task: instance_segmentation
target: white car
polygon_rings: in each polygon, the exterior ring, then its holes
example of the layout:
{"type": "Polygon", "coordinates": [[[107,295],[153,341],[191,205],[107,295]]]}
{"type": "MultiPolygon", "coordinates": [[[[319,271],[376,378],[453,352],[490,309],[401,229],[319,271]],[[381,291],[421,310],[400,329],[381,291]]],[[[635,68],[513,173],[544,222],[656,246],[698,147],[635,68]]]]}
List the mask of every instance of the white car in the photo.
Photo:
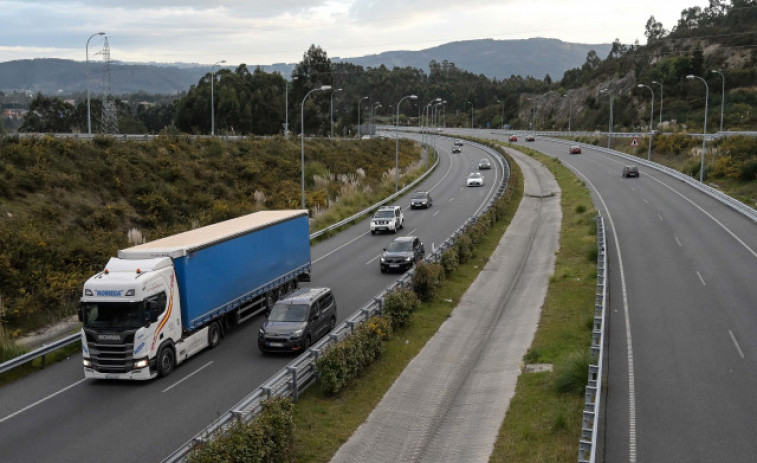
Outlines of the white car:
{"type": "Polygon", "coordinates": [[[404,227],[404,216],[401,207],[397,206],[381,206],[376,212],[370,223],[370,230],[372,234],[374,234],[379,231],[387,231],[395,233],[404,227]]]}
{"type": "Polygon", "coordinates": [[[469,173],[466,184],[468,187],[475,186],[483,186],[484,184],[484,177],[478,172],[474,172],[470,174],[469,173]]]}

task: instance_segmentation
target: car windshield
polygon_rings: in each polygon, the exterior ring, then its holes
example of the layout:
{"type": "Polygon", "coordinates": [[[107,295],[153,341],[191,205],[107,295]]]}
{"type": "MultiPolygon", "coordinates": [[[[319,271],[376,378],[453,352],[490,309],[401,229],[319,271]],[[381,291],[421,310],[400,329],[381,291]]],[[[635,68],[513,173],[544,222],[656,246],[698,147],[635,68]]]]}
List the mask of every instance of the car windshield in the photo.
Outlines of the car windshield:
{"type": "Polygon", "coordinates": [[[143,325],[143,302],[103,302],[95,303],[91,302],[81,303],[81,307],[84,320],[84,326],[90,328],[105,328],[136,329],[143,325]]]}
{"type": "Polygon", "coordinates": [[[377,218],[393,218],[394,216],[394,211],[390,210],[381,210],[376,213],[374,217],[377,218]]]}
{"type": "Polygon", "coordinates": [[[425,199],[426,197],[426,193],[424,193],[418,192],[420,193],[415,193],[412,198],[413,199],[425,199]]]}
{"type": "Polygon", "coordinates": [[[474,179],[472,178],[477,178],[481,177],[481,174],[477,173],[471,173],[469,176],[469,178],[474,179]]]}
{"type": "Polygon", "coordinates": [[[488,160],[484,159],[483,158],[480,162],[480,164],[488,164],[489,162],[488,160]]]}
{"type": "Polygon", "coordinates": [[[278,303],[274,305],[269,316],[269,321],[294,322],[301,322],[306,321],[308,305],[302,304],[290,304],[278,303]]]}
{"type": "Polygon", "coordinates": [[[393,241],[386,249],[387,252],[403,252],[412,250],[412,241],[393,241]]]}

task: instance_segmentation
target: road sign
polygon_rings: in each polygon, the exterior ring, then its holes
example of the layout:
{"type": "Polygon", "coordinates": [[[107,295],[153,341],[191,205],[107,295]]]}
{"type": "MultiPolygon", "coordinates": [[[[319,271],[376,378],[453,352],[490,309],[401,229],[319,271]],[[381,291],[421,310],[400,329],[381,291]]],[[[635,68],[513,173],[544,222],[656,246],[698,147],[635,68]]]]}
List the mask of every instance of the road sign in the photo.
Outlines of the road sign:
{"type": "Polygon", "coordinates": [[[637,147],[639,144],[637,137],[633,137],[632,142],[631,140],[630,146],[635,147],[637,147]]]}

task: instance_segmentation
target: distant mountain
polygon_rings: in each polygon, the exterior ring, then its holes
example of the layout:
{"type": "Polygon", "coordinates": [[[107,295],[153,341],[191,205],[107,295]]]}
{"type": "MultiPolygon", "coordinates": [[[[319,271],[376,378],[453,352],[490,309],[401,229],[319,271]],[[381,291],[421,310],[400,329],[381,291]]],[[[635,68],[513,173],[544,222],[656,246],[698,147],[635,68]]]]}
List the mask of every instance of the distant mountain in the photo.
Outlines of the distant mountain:
{"type": "Polygon", "coordinates": [[[354,58],[332,58],[332,61],[343,61],[366,67],[378,67],[383,64],[390,69],[395,66],[420,68],[428,72],[428,65],[433,60],[440,62],[446,60],[455,64],[457,68],[492,78],[505,79],[512,75],[529,76],[541,79],[549,74],[553,80],[561,79],[565,71],[583,65],[589,51],[594,50],[601,57],[608,56],[612,44],[581,44],[564,42],[558,39],[532,38],[521,40],[501,40],[485,39],[454,42],[419,51],[395,51],[354,58]]]}
{"type": "MultiPolygon", "coordinates": [[[[354,58],[332,58],[332,62],[348,62],[365,67],[412,67],[427,71],[432,60],[439,62],[447,61],[455,64],[457,68],[492,78],[505,79],[512,75],[529,76],[541,79],[548,74],[555,80],[561,79],[565,71],[582,65],[589,51],[594,49],[601,58],[609,53],[612,44],[580,44],[564,42],[556,39],[533,38],[522,40],[498,40],[488,39],[454,42],[419,51],[395,51],[354,58]]],[[[57,59],[32,59],[0,62],[0,91],[24,90],[47,95],[69,95],[86,92],[87,62],[57,59]]],[[[170,95],[186,91],[211,69],[210,65],[178,63],[168,63],[130,64],[115,62],[110,64],[110,85],[113,93],[117,95],[141,92],[152,94],[170,95]]],[[[102,93],[105,75],[103,62],[90,59],[89,68],[89,90],[94,93],[102,93]]],[[[286,76],[290,75],[296,64],[278,63],[260,66],[265,72],[280,72],[286,76]]],[[[253,70],[257,65],[247,65],[253,70]]]]}

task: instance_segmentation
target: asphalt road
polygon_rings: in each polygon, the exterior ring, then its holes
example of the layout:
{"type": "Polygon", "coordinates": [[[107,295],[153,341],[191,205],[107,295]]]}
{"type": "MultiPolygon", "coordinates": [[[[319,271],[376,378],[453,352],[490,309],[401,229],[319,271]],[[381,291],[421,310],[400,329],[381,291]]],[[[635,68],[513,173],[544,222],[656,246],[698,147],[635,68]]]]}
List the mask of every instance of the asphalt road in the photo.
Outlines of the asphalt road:
{"type": "MultiPolygon", "coordinates": [[[[621,169],[627,162],[585,146],[581,155],[568,155],[568,145],[538,138],[532,143],[518,142],[559,158],[578,174],[592,192],[596,206],[604,216],[607,229],[610,284],[607,397],[599,462],[696,462],[703,461],[754,462],[757,458],[757,402],[753,398],[757,381],[757,297],[757,224],[678,180],[642,167],[640,178],[621,178],[621,169]]],[[[478,136],[502,139],[502,133],[478,132],[478,136]]]]}
{"type": "MultiPolygon", "coordinates": [[[[264,356],[258,352],[256,345],[257,332],[261,319],[257,317],[229,333],[217,348],[199,354],[178,367],[171,376],[147,382],[123,382],[84,380],[80,356],[76,356],[0,389],[0,459],[3,463],[20,462],[110,462],[159,461],[179,447],[289,362],[293,357],[278,355],[264,356]]],[[[451,155],[452,139],[440,139],[437,146],[441,153],[441,164],[419,189],[429,189],[435,202],[431,209],[409,210],[409,196],[396,202],[405,210],[405,228],[397,234],[370,235],[367,219],[312,248],[313,280],[308,286],[327,286],[333,289],[337,302],[340,322],[391,283],[398,276],[379,272],[378,257],[384,248],[396,235],[419,235],[429,253],[433,245],[442,242],[493,195],[502,173],[493,161],[495,168],[485,173],[486,183],[483,188],[467,188],[464,183],[468,173],[477,169],[478,160],[486,155],[465,145],[461,154],[451,155]]]]}

